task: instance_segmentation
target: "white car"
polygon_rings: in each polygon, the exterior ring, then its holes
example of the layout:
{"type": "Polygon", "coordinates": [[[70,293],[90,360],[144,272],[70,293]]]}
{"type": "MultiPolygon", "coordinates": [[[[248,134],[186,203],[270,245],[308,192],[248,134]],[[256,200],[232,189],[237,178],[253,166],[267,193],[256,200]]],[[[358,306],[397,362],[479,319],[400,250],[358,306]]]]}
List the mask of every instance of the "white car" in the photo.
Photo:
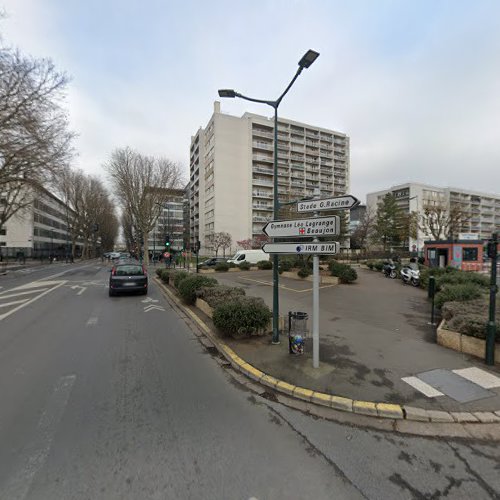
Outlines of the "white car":
{"type": "Polygon", "coordinates": [[[112,259],[116,259],[120,258],[121,255],[120,252],[110,252],[109,254],[109,258],[112,259]]]}

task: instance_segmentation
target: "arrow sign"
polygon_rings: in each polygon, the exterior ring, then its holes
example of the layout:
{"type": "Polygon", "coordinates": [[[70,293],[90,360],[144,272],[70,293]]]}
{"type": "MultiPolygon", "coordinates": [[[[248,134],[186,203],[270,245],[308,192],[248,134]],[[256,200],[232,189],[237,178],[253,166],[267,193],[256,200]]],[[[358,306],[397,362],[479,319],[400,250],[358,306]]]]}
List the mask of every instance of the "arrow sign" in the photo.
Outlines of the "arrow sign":
{"type": "Polygon", "coordinates": [[[307,219],[291,220],[281,220],[271,221],[264,226],[263,232],[270,237],[295,237],[330,236],[339,234],[340,222],[340,216],[331,216],[329,217],[320,217],[307,219]]]}
{"type": "Polygon", "coordinates": [[[155,305],[149,305],[144,308],[144,312],[149,312],[153,310],[156,310],[165,311],[165,309],[163,307],[155,305]]]}
{"type": "Polygon", "coordinates": [[[298,212],[311,212],[325,210],[349,210],[357,206],[360,202],[357,198],[351,195],[345,195],[336,197],[312,200],[299,201],[297,204],[297,208],[298,212]]]}
{"type": "Polygon", "coordinates": [[[336,254],[338,251],[338,242],[318,242],[306,243],[296,242],[294,243],[267,243],[263,245],[262,249],[265,253],[288,254],[336,254]]]}
{"type": "Polygon", "coordinates": [[[147,298],[141,301],[143,303],[148,303],[152,302],[150,303],[158,302],[158,300],[150,298],[150,297],[147,298]]]}

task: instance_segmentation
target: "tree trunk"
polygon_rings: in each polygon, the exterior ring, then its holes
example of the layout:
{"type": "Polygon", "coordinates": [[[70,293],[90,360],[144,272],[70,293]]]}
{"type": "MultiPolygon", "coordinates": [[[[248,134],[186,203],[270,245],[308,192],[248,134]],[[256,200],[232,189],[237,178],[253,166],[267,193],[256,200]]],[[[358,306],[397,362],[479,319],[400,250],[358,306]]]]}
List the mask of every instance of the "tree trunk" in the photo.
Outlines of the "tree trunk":
{"type": "Polygon", "coordinates": [[[145,265],[149,265],[149,247],[148,243],[149,231],[144,231],[143,234],[143,241],[144,239],[143,250],[144,253],[143,258],[143,262],[145,265]]]}

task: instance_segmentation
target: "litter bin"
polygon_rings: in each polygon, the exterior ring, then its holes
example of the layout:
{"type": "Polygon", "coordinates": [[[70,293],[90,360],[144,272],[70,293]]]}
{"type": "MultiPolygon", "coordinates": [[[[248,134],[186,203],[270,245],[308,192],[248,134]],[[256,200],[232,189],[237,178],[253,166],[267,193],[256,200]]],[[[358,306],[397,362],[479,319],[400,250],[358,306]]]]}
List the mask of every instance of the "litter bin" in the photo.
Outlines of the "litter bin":
{"type": "Polygon", "coordinates": [[[308,314],[304,312],[294,312],[290,311],[288,314],[288,323],[289,353],[292,354],[303,354],[304,350],[304,340],[307,335],[308,330],[307,327],[308,314]]]}

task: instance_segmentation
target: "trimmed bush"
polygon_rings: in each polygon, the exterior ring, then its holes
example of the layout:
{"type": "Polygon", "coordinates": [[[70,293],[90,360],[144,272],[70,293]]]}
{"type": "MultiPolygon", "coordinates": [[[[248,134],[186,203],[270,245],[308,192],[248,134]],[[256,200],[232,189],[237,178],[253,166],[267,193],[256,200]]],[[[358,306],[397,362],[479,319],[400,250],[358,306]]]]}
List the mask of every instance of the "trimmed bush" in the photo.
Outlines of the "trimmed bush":
{"type": "Polygon", "coordinates": [[[161,269],[156,271],[163,283],[169,284],[170,278],[170,270],[166,269],[161,269]],[[157,272],[160,271],[159,273],[157,272]]]}
{"type": "Polygon", "coordinates": [[[173,271],[170,276],[173,280],[174,287],[178,289],[179,286],[181,281],[187,277],[190,274],[185,271],[173,271]]]}
{"type": "Polygon", "coordinates": [[[367,265],[368,268],[372,270],[374,269],[374,263],[372,262],[368,262],[367,265]]]}
{"type": "Polygon", "coordinates": [[[241,270],[246,271],[250,270],[250,263],[244,261],[238,266],[240,269],[241,270]]]}
{"type": "Polygon", "coordinates": [[[242,297],[232,301],[227,301],[218,305],[214,310],[213,315],[213,322],[220,332],[227,336],[231,336],[235,338],[241,338],[255,334],[259,334],[268,325],[272,315],[271,311],[261,298],[253,297],[242,297]]]}
{"type": "Polygon", "coordinates": [[[287,272],[291,270],[292,268],[292,262],[288,259],[284,259],[280,258],[279,261],[279,268],[278,268],[280,272],[287,272]]]}
{"type": "Polygon", "coordinates": [[[488,289],[490,280],[488,276],[473,272],[455,271],[457,272],[448,272],[442,275],[436,280],[436,284],[438,289],[439,290],[450,284],[452,285],[459,284],[473,283],[483,288],[488,289]]]}
{"type": "Polygon", "coordinates": [[[209,287],[217,285],[217,280],[205,276],[195,275],[191,275],[181,280],[179,284],[178,289],[179,294],[185,303],[190,304],[194,304],[196,297],[196,293],[200,288],[205,287],[209,287]]]}
{"type": "Polygon", "coordinates": [[[346,266],[339,274],[338,276],[340,283],[344,284],[348,284],[353,282],[357,280],[357,273],[355,269],[350,266],[346,266]]]}
{"type": "Polygon", "coordinates": [[[156,271],[157,276],[160,278],[161,278],[161,276],[164,270],[164,268],[157,268],[156,271]]]}
{"type": "Polygon", "coordinates": [[[377,261],[373,263],[373,268],[377,271],[382,271],[384,265],[383,261],[377,261]]]}
{"type": "Polygon", "coordinates": [[[272,262],[269,260],[264,260],[257,262],[257,267],[262,270],[267,270],[272,269],[272,262]]]}
{"type": "Polygon", "coordinates": [[[223,285],[218,285],[211,287],[203,287],[196,291],[196,297],[206,301],[210,307],[214,308],[221,304],[233,301],[242,297],[245,296],[245,290],[240,287],[234,287],[223,285]]]}
{"type": "Polygon", "coordinates": [[[223,262],[218,262],[215,267],[215,271],[222,272],[226,272],[229,270],[229,266],[227,263],[223,262]]]}
{"type": "Polygon", "coordinates": [[[304,278],[308,277],[311,274],[308,268],[302,267],[302,269],[301,267],[297,273],[300,278],[304,278]]]}
{"type": "Polygon", "coordinates": [[[440,308],[447,302],[458,301],[463,302],[479,298],[484,291],[480,286],[474,283],[465,283],[461,284],[451,284],[446,286],[435,295],[435,303],[436,307],[440,308]]]}
{"type": "Polygon", "coordinates": [[[230,269],[231,268],[235,268],[236,266],[237,265],[233,262],[229,262],[231,263],[227,263],[230,269]]]}

